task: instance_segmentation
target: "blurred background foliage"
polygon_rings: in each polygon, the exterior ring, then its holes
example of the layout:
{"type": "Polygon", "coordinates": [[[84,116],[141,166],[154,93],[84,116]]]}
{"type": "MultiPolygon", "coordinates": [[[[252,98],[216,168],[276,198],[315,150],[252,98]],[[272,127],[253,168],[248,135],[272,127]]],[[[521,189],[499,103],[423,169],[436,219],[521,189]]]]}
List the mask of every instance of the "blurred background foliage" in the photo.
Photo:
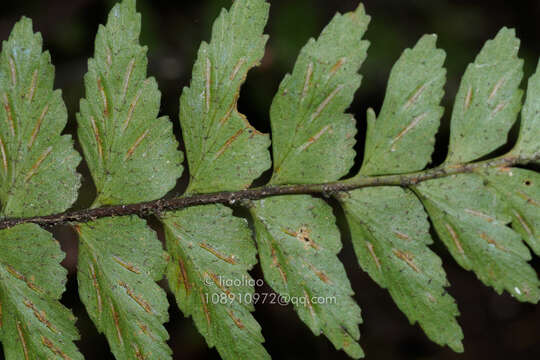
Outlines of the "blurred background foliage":
{"type": "MultiPolygon", "coordinates": [[[[540,52],[540,0],[503,1],[429,0],[363,0],[372,21],[366,36],[371,42],[367,60],[362,68],[363,82],[350,111],[356,115],[359,131],[357,151],[361,157],[366,108],[372,107],[378,112],[382,102],[389,72],[404,48],[412,47],[423,33],[435,33],[439,35],[438,45],[447,51],[448,82],[443,103],[447,108],[437,141],[439,146],[434,156],[434,165],[440,163],[445,156],[451,105],[463,72],[486,40],[494,36],[501,26],[513,27],[522,41],[520,56],[525,59],[526,78],[534,71],[540,52]]],[[[361,344],[370,359],[540,359],[540,306],[519,303],[506,294],[499,296],[476,280],[475,276],[458,267],[438,241],[433,247],[442,258],[452,286],[449,291],[456,299],[462,314],[459,320],[465,332],[465,353],[460,355],[431,343],[417,326],[411,326],[395,306],[386,291],[379,288],[360,270],[353,253],[346,226],[338,212],[338,222],[342,224],[344,248],[341,255],[364,315],[361,344]]],[[[33,18],[35,29],[41,32],[56,67],[56,87],[62,89],[70,117],[66,132],[74,134],[79,99],[84,96],[82,79],[87,67],[87,59],[92,56],[94,39],[98,24],[104,23],[114,0],[1,0],[0,5],[0,39],[5,41],[15,22],[23,15],[33,18]]],[[[182,88],[189,83],[192,65],[200,42],[209,39],[212,23],[222,7],[229,7],[232,0],[202,0],[196,1],[138,0],[138,9],[142,14],[142,43],[148,46],[149,74],[157,78],[162,94],[162,113],[171,116],[177,136],[181,140],[178,124],[178,99],[182,88]]],[[[300,49],[310,37],[316,36],[336,12],[350,11],[357,6],[357,0],[270,0],[271,10],[267,32],[270,36],[266,55],[260,67],[251,71],[240,97],[239,108],[260,131],[269,132],[268,110],[283,75],[291,69],[300,49]]],[[[335,351],[330,343],[322,337],[315,337],[297,317],[291,307],[263,304],[257,306],[256,318],[261,322],[268,350],[275,359],[347,359],[344,353],[335,351]]],[[[112,359],[105,339],[97,333],[78,299],[75,273],[76,269],[77,243],[70,227],[63,226],[52,229],[67,254],[64,264],[69,269],[69,280],[63,301],[79,318],[78,325],[83,337],[79,345],[87,359],[112,359]]],[[[208,349],[189,318],[185,319],[170,296],[171,319],[167,326],[171,336],[170,344],[177,359],[218,359],[217,351],[208,349]]],[[[89,206],[95,193],[86,168],[83,163],[79,169],[86,178],[77,207],[89,206]]],[[[253,270],[254,278],[261,278],[260,268],[253,270]]],[[[532,263],[538,271],[540,262],[536,258],[532,263]]],[[[180,181],[176,193],[182,190],[184,181],[180,181]]],[[[262,292],[269,292],[269,288],[258,288],[262,292]]]]}

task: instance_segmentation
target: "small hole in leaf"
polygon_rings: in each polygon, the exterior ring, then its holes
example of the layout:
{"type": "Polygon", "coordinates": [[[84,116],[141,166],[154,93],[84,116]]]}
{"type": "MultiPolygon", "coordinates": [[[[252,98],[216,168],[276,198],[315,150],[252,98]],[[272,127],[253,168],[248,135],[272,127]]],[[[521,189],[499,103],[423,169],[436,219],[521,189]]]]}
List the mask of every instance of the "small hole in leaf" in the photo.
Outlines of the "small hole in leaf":
{"type": "Polygon", "coordinates": [[[529,186],[533,183],[529,180],[526,180],[525,183],[526,186],[529,186]]]}

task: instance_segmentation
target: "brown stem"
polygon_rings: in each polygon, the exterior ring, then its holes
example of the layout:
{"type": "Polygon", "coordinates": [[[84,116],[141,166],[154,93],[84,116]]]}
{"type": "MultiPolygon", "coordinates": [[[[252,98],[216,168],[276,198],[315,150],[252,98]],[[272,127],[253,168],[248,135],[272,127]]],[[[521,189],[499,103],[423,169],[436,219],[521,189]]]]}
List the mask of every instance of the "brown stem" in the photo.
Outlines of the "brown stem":
{"type": "Polygon", "coordinates": [[[227,191],[214,193],[198,194],[167,199],[161,199],[134,204],[107,206],[97,208],[72,211],[56,214],[24,218],[6,218],[0,221],[0,230],[24,223],[33,223],[41,225],[54,225],[75,222],[80,223],[94,220],[105,217],[132,215],[144,216],[149,215],[158,215],[164,212],[193,206],[220,203],[233,203],[249,200],[255,200],[271,196],[294,194],[321,194],[328,197],[335,193],[353,190],[359,188],[377,186],[387,186],[391,185],[407,187],[427,180],[444,177],[456,174],[469,173],[483,168],[496,167],[507,167],[517,165],[523,165],[539,158],[529,159],[512,156],[507,156],[490,160],[473,163],[439,167],[415,173],[400,175],[368,176],[358,176],[350,179],[334,182],[318,184],[267,186],[236,191],[227,191]]]}

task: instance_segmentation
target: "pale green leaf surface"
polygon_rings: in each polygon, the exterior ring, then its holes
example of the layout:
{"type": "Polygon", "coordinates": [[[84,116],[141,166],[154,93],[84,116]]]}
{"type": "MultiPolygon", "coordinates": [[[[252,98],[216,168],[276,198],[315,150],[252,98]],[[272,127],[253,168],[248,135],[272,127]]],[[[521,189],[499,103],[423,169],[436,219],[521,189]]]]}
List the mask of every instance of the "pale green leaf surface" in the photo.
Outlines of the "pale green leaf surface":
{"type": "Polygon", "coordinates": [[[536,72],[528,81],[527,96],[521,115],[520,134],[516,146],[512,151],[522,157],[531,159],[535,158],[536,162],[540,162],[540,77],[540,61],[539,61],[536,72]]]}
{"type": "Polygon", "coordinates": [[[363,357],[363,351],[357,342],[360,336],[358,324],[362,322],[360,309],[352,298],[353,293],[343,265],[336,256],[341,249],[340,235],[331,207],[322,200],[305,195],[271,197],[255,202],[251,210],[254,221],[256,237],[262,269],[267,283],[280,295],[298,300],[294,307],[300,317],[316,335],[325,334],[337,349],[342,349],[353,358],[363,357]],[[314,297],[325,297],[324,301],[312,301],[314,297]]]}
{"type": "Polygon", "coordinates": [[[54,69],[48,52],[42,52],[42,39],[40,34],[33,33],[31,19],[24,18],[14,26],[8,41],[3,43],[0,59],[0,143],[0,199],[2,203],[2,216],[28,216],[43,215],[64,211],[76,200],[81,177],[74,171],[80,160],[80,156],[74,149],[70,135],[60,135],[67,121],[67,112],[59,90],[53,91],[54,69]]]}
{"type": "Polygon", "coordinates": [[[262,134],[250,125],[244,115],[240,114],[237,109],[237,101],[241,85],[245,80],[248,71],[259,63],[263,55],[266,42],[268,37],[262,33],[268,17],[269,4],[262,0],[236,0],[229,11],[223,10],[213,25],[211,42],[201,44],[193,71],[190,87],[184,88],[180,101],[180,120],[191,177],[188,192],[192,193],[242,189],[249,187],[253,180],[259,176],[271,166],[269,150],[270,142],[268,135],[262,134]]]}
{"type": "MultiPolygon", "coordinates": [[[[53,91],[54,71],[49,54],[42,51],[42,35],[33,33],[31,19],[23,18],[14,27],[8,41],[3,43],[0,59],[0,144],[0,196],[3,216],[34,216],[64,211],[75,201],[80,183],[79,175],[74,171],[80,160],[69,136],[60,135],[66,123],[67,115],[60,91],[53,91]]],[[[67,358],[83,359],[73,342],[79,338],[74,316],[59,301],[66,283],[66,270],[59,265],[65,255],[50,233],[33,224],[26,224],[0,231],[0,335],[6,360],[67,358]]]]}
{"type": "Polygon", "coordinates": [[[79,335],[75,325],[75,318],[67,308],[60,304],[59,299],[64,291],[67,271],[59,264],[65,255],[50,233],[33,224],[24,224],[0,231],[0,339],[3,344],[5,360],[35,359],[82,360],[83,356],[78,351],[73,341],[78,340],[79,335]]]}
{"type": "Polygon", "coordinates": [[[497,169],[489,169],[479,173],[487,182],[489,188],[493,188],[498,192],[498,196],[505,199],[508,204],[508,212],[512,219],[512,228],[518,232],[536,254],[540,256],[540,174],[534,171],[517,168],[499,168],[497,169]]]}
{"type": "Polygon", "coordinates": [[[522,242],[519,234],[507,226],[512,220],[507,208],[506,197],[502,194],[490,191],[481,177],[475,174],[461,174],[439,179],[426,181],[415,187],[415,191],[420,197],[429,214],[437,233],[458,263],[465,269],[474,271],[479,279],[487,285],[492,286],[498,294],[505,290],[521,301],[537,302],[540,297],[539,281],[534,270],[527,262],[531,257],[530,251],[522,242]]]}
{"type": "Polygon", "coordinates": [[[487,41],[473,63],[469,65],[462,79],[456,98],[452,115],[449,151],[446,163],[451,164],[470,162],[490,153],[506,143],[508,132],[515,121],[521,106],[522,91],[519,87],[523,74],[523,61],[517,57],[519,46],[519,41],[515,36],[515,30],[502,28],[493,40],[487,41]]]}
{"type": "Polygon", "coordinates": [[[185,316],[191,316],[210,347],[216,347],[222,358],[227,360],[246,359],[270,359],[262,344],[263,340],[260,326],[250,313],[254,308],[252,304],[254,291],[248,271],[256,262],[256,250],[246,220],[232,216],[232,210],[222,205],[210,205],[193,207],[167,214],[163,220],[165,225],[167,246],[171,257],[168,267],[168,278],[170,286],[176,297],[178,305],[185,316]]]}
{"type": "Polygon", "coordinates": [[[361,267],[381,286],[388,289],[395,302],[408,318],[411,323],[418,322],[430,338],[436,343],[449,346],[457,352],[463,351],[462,339],[463,333],[455,317],[460,314],[454,300],[444,289],[448,284],[441,259],[426,246],[432,243],[426,214],[420,201],[410,191],[395,187],[375,187],[355,190],[340,196],[351,231],[352,240],[361,267]]]}
{"type": "Polygon", "coordinates": [[[107,25],[99,27],[95,44],[95,57],[88,62],[88,72],[85,76],[86,99],[81,100],[78,121],[78,136],[98,193],[95,205],[103,205],[138,202],[160,198],[175,186],[177,178],[181,175],[183,154],[177,150],[178,144],[172,132],[172,124],[167,117],[157,118],[160,106],[160,93],[154,78],[146,78],[147,59],[146,54],[147,49],[138,44],[141,23],[140,16],[135,9],[135,0],[125,0],[113,8],[109,15],[107,25]]]}
{"type": "Polygon", "coordinates": [[[301,51],[292,73],[285,76],[273,101],[270,112],[272,133],[274,166],[273,184],[313,183],[334,181],[345,175],[353,165],[355,154],[354,149],[356,129],[354,117],[343,112],[351,105],[354,94],[361,82],[361,76],[357,73],[366,56],[369,42],[361,40],[371,18],[365,14],[362,4],[356,11],[342,15],[338,13],[322,32],[318,40],[310,39],[301,51]]]}
{"type": "Polygon", "coordinates": [[[439,104],[444,93],[443,89],[446,71],[443,67],[445,56],[444,51],[436,48],[436,35],[424,35],[413,48],[405,50],[394,66],[391,72],[384,102],[377,120],[373,113],[368,114],[368,127],[364,160],[360,173],[362,175],[378,175],[396,173],[403,173],[421,170],[430,162],[435,142],[435,136],[444,110],[439,104]]]}
{"type": "Polygon", "coordinates": [[[76,226],[80,241],[78,260],[78,280],[80,297],[99,332],[104,333],[117,360],[146,359],[171,359],[171,352],[165,341],[170,337],[162,324],[168,320],[168,304],[165,292],[154,282],[161,279],[166,265],[166,255],[155,232],[148,227],[145,221],[135,216],[106,218],[76,226]]]}

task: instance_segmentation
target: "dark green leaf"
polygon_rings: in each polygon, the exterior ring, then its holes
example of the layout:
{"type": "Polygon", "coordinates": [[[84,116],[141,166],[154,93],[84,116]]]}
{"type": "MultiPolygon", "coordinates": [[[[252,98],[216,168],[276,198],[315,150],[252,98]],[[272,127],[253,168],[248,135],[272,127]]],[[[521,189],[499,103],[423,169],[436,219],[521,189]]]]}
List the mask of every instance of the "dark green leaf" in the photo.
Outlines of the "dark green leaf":
{"type": "Polygon", "coordinates": [[[246,220],[232,216],[231,210],[222,205],[210,205],[194,207],[168,214],[164,219],[168,249],[172,257],[168,269],[169,284],[176,297],[178,305],[185,316],[192,316],[197,327],[206,339],[208,345],[217,349],[223,359],[233,360],[240,359],[266,359],[270,358],[261,344],[264,340],[261,334],[261,328],[250,312],[254,310],[254,281],[247,272],[256,262],[256,250],[246,220]]]}
{"type": "Polygon", "coordinates": [[[191,177],[188,192],[207,192],[248,188],[253,180],[271,166],[268,149],[270,142],[268,135],[259,133],[237,109],[237,101],[241,85],[245,80],[248,71],[259,63],[264,53],[264,48],[268,37],[262,33],[268,17],[269,4],[262,0],[236,0],[229,11],[223,10],[213,25],[211,44],[203,42],[199,50],[190,87],[184,88],[180,101],[180,117],[191,177]]]}

